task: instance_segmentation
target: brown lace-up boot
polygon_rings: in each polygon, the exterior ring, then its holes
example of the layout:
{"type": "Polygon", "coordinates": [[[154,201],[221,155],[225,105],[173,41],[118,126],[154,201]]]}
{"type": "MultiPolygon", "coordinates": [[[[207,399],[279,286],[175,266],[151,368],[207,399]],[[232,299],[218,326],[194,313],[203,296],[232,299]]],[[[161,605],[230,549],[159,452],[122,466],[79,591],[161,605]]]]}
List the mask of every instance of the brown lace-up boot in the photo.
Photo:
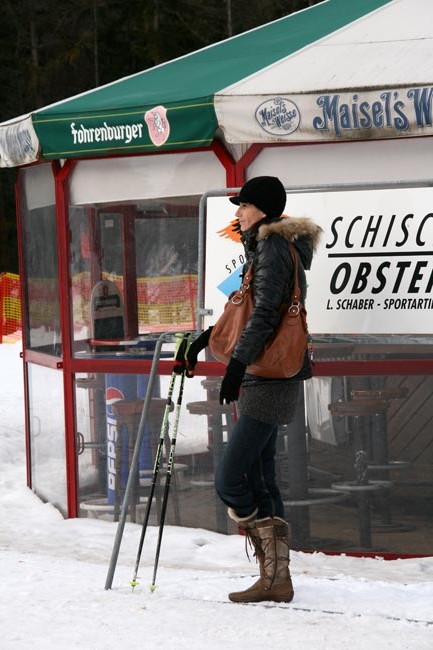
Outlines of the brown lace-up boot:
{"type": "Polygon", "coordinates": [[[251,540],[260,566],[260,577],[249,589],[239,592],[229,593],[229,600],[242,603],[267,601],[284,602],[289,602],[293,599],[294,593],[289,570],[290,528],[286,521],[277,517],[253,521],[245,526],[246,533],[251,540]]]}

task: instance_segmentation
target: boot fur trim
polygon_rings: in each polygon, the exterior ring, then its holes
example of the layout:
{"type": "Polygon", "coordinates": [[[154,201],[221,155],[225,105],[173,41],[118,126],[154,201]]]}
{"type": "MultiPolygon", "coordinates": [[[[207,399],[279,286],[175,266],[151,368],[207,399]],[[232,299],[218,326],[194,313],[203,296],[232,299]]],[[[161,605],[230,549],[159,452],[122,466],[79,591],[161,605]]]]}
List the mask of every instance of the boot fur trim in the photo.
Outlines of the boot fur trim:
{"type": "Polygon", "coordinates": [[[238,516],[233,508],[229,507],[228,510],[228,516],[240,526],[245,526],[250,524],[255,520],[257,516],[258,510],[257,508],[249,515],[245,517],[238,516]]]}

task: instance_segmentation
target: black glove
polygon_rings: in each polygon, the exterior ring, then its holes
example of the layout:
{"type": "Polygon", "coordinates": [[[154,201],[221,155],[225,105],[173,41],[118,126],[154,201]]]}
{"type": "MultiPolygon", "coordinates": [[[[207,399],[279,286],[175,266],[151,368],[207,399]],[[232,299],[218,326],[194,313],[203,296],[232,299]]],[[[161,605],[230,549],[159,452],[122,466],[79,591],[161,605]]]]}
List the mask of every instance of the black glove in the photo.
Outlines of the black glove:
{"type": "Polygon", "coordinates": [[[228,404],[238,399],[242,380],[247,366],[232,356],[229,363],[227,366],[225,375],[222,381],[219,399],[221,405],[223,405],[224,401],[228,404]]]}
{"type": "MultiPolygon", "coordinates": [[[[187,371],[191,372],[194,370],[197,363],[198,355],[202,350],[208,346],[210,336],[212,331],[212,327],[210,327],[201,333],[190,345],[186,355],[187,371]]],[[[187,372],[187,376],[193,376],[187,372]]]]}

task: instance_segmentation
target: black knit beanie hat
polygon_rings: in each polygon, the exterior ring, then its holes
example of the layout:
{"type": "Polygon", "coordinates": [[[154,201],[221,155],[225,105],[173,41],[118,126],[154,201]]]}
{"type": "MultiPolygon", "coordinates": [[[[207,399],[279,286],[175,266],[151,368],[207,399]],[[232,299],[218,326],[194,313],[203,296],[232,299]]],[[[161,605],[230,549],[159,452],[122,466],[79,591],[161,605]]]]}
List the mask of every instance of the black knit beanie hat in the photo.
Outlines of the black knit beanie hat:
{"type": "Polygon", "coordinates": [[[237,206],[241,203],[249,203],[254,205],[269,217],[274,218],[281,216],[284,210],[286,202],[286,193],[283,185],[278,178],[271,176],[260,176],[251,179],[244,184],[238,196],[234,197],[230,197],[230,201],[237,206]]]}

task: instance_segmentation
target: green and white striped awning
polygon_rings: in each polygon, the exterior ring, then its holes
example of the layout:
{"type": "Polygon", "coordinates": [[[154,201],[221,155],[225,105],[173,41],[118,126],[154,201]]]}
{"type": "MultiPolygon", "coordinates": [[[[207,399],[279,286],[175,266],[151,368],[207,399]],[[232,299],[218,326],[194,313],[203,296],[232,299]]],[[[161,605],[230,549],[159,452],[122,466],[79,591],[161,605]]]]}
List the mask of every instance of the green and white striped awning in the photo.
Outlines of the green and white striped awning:
{"type": "Polygon", "coordinates": [[[433,3],[429,0],[327,0],[317,5],[180,58],[33,112],[0,125],[0,166],[16,166],[40,159],[56,159],[208,146],[219,133],[229,143],[329,141],[424,135],[432,135],[433,61],[433,3]]]}

